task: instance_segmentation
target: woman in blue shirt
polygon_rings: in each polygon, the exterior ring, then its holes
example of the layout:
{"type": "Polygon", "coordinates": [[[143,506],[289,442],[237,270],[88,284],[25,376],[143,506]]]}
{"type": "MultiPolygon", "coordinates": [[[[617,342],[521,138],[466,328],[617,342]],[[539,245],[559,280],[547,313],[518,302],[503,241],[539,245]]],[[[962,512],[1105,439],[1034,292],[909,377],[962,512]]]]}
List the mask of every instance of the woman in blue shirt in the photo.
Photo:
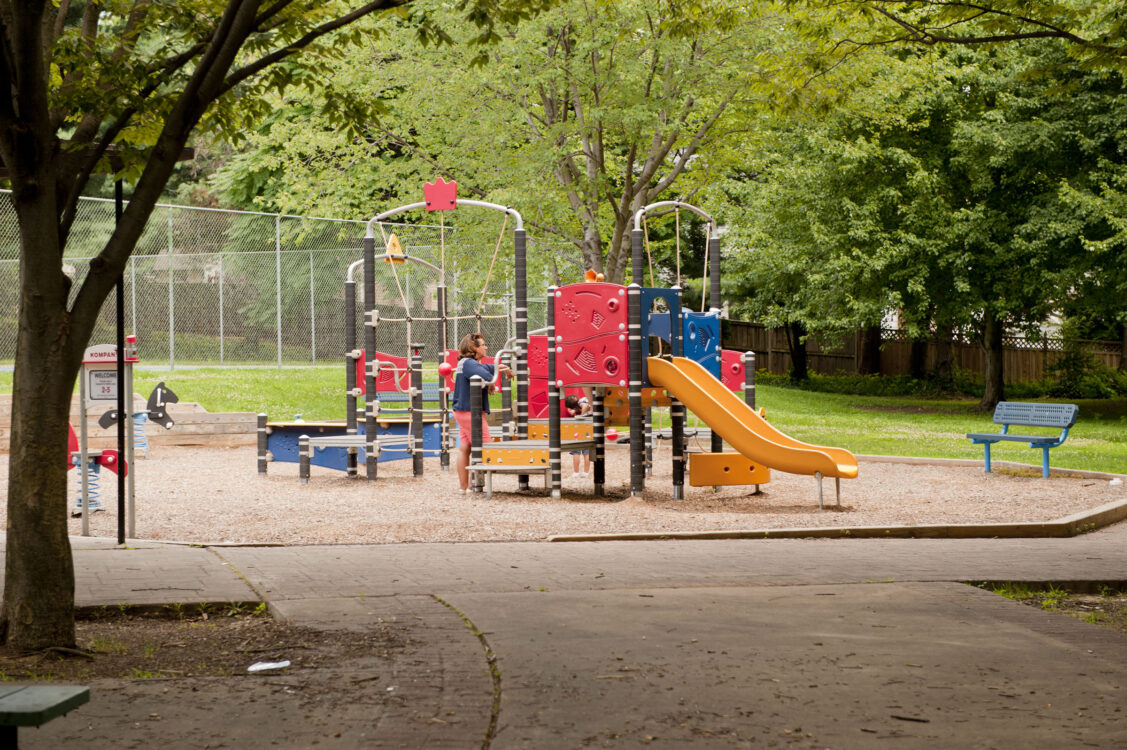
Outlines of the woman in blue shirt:
{"type": "MultiPolygon", "coordinates": [[[[494,365],[483,364],[480,360],[486,356],[487,348],[484,338],[479,332],[464,336],[459,345],[459,354],[460,358],[454,391],[453,408],[454,416],[459,428],[460,441],[456,466],[460,485],[460,492],[469,492],[469,478],[468,467],[471,449],[471,430],[472,424],[470,406],[471,378],[477,376],[491,383],[495,375],[496,370],[494,365]]],[[[487,443],[491,440],[486,418],[489,411],[488,394],[494,390],[491,385],[484,390],[482,404],[482,444],[487,443]]],[[[513,373],[507,366],[497,365],[503,376],[511,378],[513,373]]]]}

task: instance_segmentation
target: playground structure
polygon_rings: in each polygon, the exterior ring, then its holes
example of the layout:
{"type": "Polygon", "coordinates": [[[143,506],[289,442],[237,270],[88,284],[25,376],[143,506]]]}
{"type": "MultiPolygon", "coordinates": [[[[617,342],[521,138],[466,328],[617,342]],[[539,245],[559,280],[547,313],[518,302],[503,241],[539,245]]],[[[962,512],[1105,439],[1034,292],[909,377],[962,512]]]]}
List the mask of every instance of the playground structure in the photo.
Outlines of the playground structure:
{"type": "MultiPolygon", "coordinates": [[[[361,259],[349,265],[345,287],[346,420],[342,422],[268,422],[264,413],[258,416],[258,471],[264,475],[270,461],[298,461],[303,482],[308,480],[311,464],[342,470],[355,477],[362,460],[367,480],[377,479],[379,462],[411,458],[415,476],[422,476],[424,456],[439,456],[442,469],[450,467],[449,390],[438,383],[423,385],[422,364],[425,347],[413,334],[419,323],[438,326],[439,361],[446,357],[451,325],[455,328],[460,320],[473,320],[478,331],[483,321],[502,317],[484,312],[485,294],[508,223],[513,220],[514,254],[523,259],[527,240],[520,215],[515,210],[495,204],[470,200],[455,201],[456,184],[438,181],[425,187],[425,200],[386,211],[368,220],[361,259]],[[445,223],[440,224],[438,238],[439,254],[435,264],[412,252],[413,246],[386,232],[387,220],[412,210],[445,211],[460,205],[479,207],[502,212],[505,218],[481,296],[473,315],[451,315],[448,309],[445,223]],[[400,267],[421,269],[434,275],[435,310],[433,315],[419,315],[412,304],[407,279],[401,278],[400,267]],[[403,313],[401,317],[382,316],[377,306],[376,269],[380,260],[390,269],[403,313]],[[376,346],[378,327],[388,323],[403,325],[409,346],[408,358],[377,350],[376,346]],[[359,348],[355,339],[357,299],[354,271],[363,266],[363,312],[364,348],[359,348]],[[376,230],[383,236],[384,253],[376,254],[376,230]],[[365,398],[362,416],[358,409],[359,397],[365,398]]],[[[527,331],[527,299],[517,298],[516,324],[519,332],[527,331]]]]}
{"type": "Polygon", "coordinates": [[[405,252],[396,235],[384,236],[384,254],[375,254],[375,231],[388,219],[411,210],[446,211],[469,205],[502,212],[514,220],[515,334],[491,359],[508,362],[515,376],[507,385],[497,372],[492,383],[477,382],[471,393],[473,435],[470,467],[474,490],[491,493],[493,473],[517,474],[519,490],[527,489],[530,475],[541,474],[554,499],[561,496],[561,452],[591,450],[594,495],[605,495],[605,442],[614,427],[629,426],[631,461],[630,495],[641,496],[652,457],[648,414],[656,406],[670,409],[674,499],[683,499],[686,463],[692,486],[757,485],[769,482],[771,469],[816,477],[819,507],[823,507],[822,478],[833,477],[840,505],[840,479],[857,476],[857,460],[846,450],[803,443],[780,432],[755,411],[754,355],[720,350],[720,245],[713,219],[695,206],[674,200],[652,204],[636,211],[631,243],[634,283],[628,286],[608,283],[590,271],[585,282],[548,289],[547,328],[528,332],[526,237],[520,213],[507,206],[456,198],[456,183],[427,183],[423,201],[383,212],[368,221],[362,260],[349,266],[345,297],[348,314],[355,315],[354,268],[364,266],[364,350],[356,348],[351,325],[346,325],[346,423],[269,423],[259,416],[259,474],[265,474],[268,460],[298,460],[302,480],[307,482],[311,463],[342,469],[355,476],[363,459],[366,479],[375,480],[379,460],[411,457],[415,476],[422,475],[424,456],[438,454],[444,469],[450,466],[449,394],[452,390],[458,354],[447,348],[450,320],[481,316],[448,316],[446,307],[445,254],[439,266],[405,252]],[[642,287],[647,213],[689,210],[708,222],[707,265],[709,311],[683,311],[679,276],[673,288],[642,287]],[[375,302],[375,262],[383,261],[390,269],[403,298],[410,356],[398,357],[377,351],[374,341],[381,316],[375,302]],[[420,317],[411,314],[396,268],[407,263],[431,269],[437,277],[435,316],[420,317]],[[425,320],[440,325],[440,386],[422,384],[423,345],[411,339],[412,324],[425,320]],[[482,388],[489,384],[502,389],[502,438],[483,446],[480,431],[482,388]],[[708,426],[710,452],[686,451],[686,405],[708,426]],[[562,420],[561,401],[566,393],[590,393],[592,419],[562,420]],[[359,396],[365,396],[362,425],[356,414],[359,396]],[[408,404],[389,417],[388,403],[408,404]],[[735,450],[724,452],[725,441],[735,450]]]}

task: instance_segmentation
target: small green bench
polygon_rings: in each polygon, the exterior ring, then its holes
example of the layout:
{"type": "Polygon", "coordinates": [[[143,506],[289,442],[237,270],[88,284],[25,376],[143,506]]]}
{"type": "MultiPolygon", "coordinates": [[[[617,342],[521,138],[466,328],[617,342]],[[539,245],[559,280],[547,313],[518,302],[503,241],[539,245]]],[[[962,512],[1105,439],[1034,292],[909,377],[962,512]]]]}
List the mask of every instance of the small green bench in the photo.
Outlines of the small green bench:
{"type": "Polygon", "coordinates": [[[0,684],[0,747],[18,749],[18,727],[40,726],[88,702],[90,697],[89,687],[57,685],[0,684]]]}
{"type": "Polygon", "coordinates": [[[1030,448],[1043,450],[1042,471],[1044,477],[1049,477],[1049,450],[1064,443],[1078,416],[1078,406],[1073,404],[1030,403],[1020,402],[998,402],[993,415],[993,423],[1003,425],[1001,433],[969,433],[965,436],[972,440],[972,444],[984,445],[985,472],[991,472],[991,444],[1001,441],[1027,442],[1030,448]],[[1061,429],[1059,436],[1018,435],[1010,432],[1011,426],[1042,427],[1061,429]]]}

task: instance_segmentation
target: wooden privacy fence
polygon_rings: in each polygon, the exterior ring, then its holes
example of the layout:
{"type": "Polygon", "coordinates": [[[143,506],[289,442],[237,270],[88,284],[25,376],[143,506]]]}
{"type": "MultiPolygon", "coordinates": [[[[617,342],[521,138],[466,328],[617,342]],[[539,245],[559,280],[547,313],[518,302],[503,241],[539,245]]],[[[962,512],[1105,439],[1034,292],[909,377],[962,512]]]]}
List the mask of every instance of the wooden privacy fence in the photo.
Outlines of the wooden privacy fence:
{"type": "MultiPolygon", "coordinates": [[[[733,320],[724,322],[723,348],[755,352],[757,368],[775,374],[787,374],[792,366],[785,329],[767,328],[758,324],[733,320]]],[[[1012,383],[1039,380],[1045,376],[1046,369],[1064,354],[1064,339],[1047,337],[1040,341],[1030,341],[1018,336],[1004,336],[1003,341],[1004,372],[1005,382],[1012,383]]],[[[833,346],[815,334],[808,335],[807,348],[808,371],[821,374],[857,374],[860,369],[860,331],[833,346]]],[[[880,373],[891,376],[909,374],[911,341],[903,330],[886,329],[882,331],[880,353],[880,373]]],[[[976,372],[984,371],[984,352],[978,344],[964,339],[955,339],[951,345],[952,363],[958,368],[976,372]]],[[[1097,362],[1109,368],[1117,368],[1123,355],[1118,341],[1079,341],[1073,342],[1092,355],[1097,362]]],[[[925,371],[935,367],[937,345],[932,341],[927,344],[925,371]]]]}

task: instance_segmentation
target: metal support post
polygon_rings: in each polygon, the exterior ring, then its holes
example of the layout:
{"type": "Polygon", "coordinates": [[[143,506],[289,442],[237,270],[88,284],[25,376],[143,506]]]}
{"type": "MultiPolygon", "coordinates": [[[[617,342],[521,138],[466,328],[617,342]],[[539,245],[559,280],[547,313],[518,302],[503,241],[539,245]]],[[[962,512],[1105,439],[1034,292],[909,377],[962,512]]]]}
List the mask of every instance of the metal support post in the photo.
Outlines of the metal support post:
{"type": "MultiPolygon", "coordinates": [[[[639,285],[635,283],[628,286],[628,327],[629,361],[628,373],[631,470],[630,497],[642,497],[645,486],[644,445],[644,419],[641,396],[642,358],[641,335],[641,297],[639,285]]],[[[640,230],[635,230],[634,235],[640,235],[640,230]]],[[[635,277],[640,272],[636,268],[635,277]]],[[[640,236],[635,238],[640,242],[640,236]]]]}
{"type": "Polygon", "coordinates": [[[548,314],[548,355],[549,457],[549,466],[551,477],[551,497],[555,500],[560,499],[562,486],[561,463],[561,431],[560,427],[561,411],[561,382],[557,378],[556,352],[559,341],[555,331],[555,300],[560,293],[554,285],[548,288],[549,299],[548,314]]]}
{"type": "Polygon", "coordinates": [[[422,352],[426,346],[422,343],[411,343],[410,377],[411,389],[410,403],[411,407],[411,435],[413,476],[419,477],[423,475],[424,444],[423,439],[423,406],[422,383],[422,352]]]}

